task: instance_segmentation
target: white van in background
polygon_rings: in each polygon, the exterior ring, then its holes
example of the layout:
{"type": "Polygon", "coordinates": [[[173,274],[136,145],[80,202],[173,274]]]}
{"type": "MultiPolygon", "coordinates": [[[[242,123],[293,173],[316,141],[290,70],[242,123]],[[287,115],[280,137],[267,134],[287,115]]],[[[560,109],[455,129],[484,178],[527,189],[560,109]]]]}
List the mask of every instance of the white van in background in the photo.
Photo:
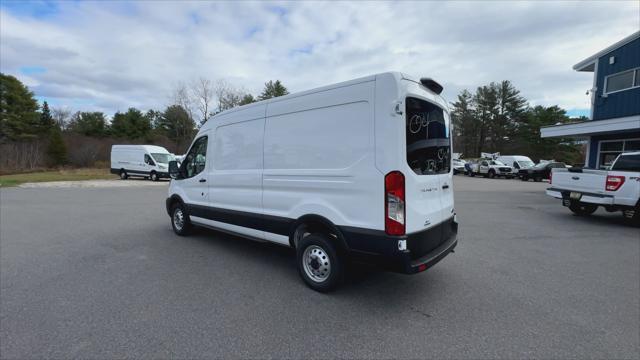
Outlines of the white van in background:
{"type": "Polygon", "coordinates": [[[528,169],[534,166],[535,164],[530,158],[526,156],[516,155],[507,155],[503,156],[500,156],[496,159],[506,165],[513,167],[513,173],[517,175],[520,170],[528,169]]]}
{"type": "Polygon", "coordinates": [[[154,181],[164,178],[169,178],[168,169],[168,165],[169,161],[175,160],[174,156],[163,147],[151,145],[113,145],[111,151],[111,173],[120,175],[121,179],[126,179],[130,176],[138,176],[148,178],[154,181]]]}
{"type": "Polygon", "coordinates": [[[335,287],[343,276],[347,257],[374,262],[401,273],[416,273],[428,269],[452,251],[456,245],[457,223],[454,205],[451,159],[450,121],[446,103],[439,95],[443,88],[432,79],[419,79],[399,73],[384,73],[247,105],[217,114],[202,126],[179,169],[176,162],[169,163],[172,177],[166,205],[174,231],[185,236],[193,225],[208,227],[250,238],[296,248],[298,271],[306,284],[317,291],[327,291],[335,287]]]}

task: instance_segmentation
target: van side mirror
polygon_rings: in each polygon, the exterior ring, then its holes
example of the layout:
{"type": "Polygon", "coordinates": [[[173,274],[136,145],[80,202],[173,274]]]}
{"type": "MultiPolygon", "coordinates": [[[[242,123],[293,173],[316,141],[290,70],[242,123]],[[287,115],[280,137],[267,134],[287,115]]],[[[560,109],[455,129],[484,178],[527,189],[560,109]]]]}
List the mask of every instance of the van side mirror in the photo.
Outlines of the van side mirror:
{"type": "Polygon", "coordinates": [[[177,163],[177,161],[173,160],[168,162],[168,169],[170,177],[173,179],[174,179],[178,178],[179,172],[179,167],[177,163]]]}

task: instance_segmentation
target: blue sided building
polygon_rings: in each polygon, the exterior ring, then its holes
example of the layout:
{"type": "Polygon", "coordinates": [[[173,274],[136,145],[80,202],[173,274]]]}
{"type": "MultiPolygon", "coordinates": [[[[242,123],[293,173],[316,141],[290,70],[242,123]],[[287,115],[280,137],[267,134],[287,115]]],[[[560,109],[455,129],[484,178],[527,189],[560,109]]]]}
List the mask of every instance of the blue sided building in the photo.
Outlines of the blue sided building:
{"type": "Polygon", "coordinates": [[[594,168],[602,168],[608,166],[621,152],[640,151],[640,31],[633,34],[575,65],[573,69],[577,71],[593,73],[593,86],[590,91],[591,97],[591,109],[590,120],[569,124],[544,127],[540,129],[542,138],[557,137],[572,137],[589,140],[585,162],[585,167],[594,168]]]}

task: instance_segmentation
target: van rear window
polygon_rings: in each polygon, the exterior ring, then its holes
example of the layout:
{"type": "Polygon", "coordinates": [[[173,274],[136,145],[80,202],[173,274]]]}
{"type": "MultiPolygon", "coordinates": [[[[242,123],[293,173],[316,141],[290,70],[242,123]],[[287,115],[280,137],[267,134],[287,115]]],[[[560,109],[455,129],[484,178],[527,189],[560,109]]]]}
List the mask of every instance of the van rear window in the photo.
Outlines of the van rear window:
{"type": "Polygon", "coordinates": [[[406,134],[407,160],[408,164],[415,173],[419,175],[426,175],[445,174],[450,171],[450,142],[448,120],[445,118],[443,109],[429,102],[416,98],[408,97],[406,103],[406,134]]]}

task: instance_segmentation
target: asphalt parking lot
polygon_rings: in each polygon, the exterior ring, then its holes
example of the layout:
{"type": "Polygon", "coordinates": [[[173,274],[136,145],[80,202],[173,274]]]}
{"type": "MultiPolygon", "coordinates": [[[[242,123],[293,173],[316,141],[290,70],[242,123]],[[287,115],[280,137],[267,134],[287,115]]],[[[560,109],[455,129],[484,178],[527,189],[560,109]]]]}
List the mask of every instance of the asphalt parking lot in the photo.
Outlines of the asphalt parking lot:
{"type": "Polygon", "coordinates": [[[598,210],[592,218],[578,218],[543,193],[547,184],[455,176],[456,207],[460,222],[459,247],[453,253],[427,272],[411,276],[383,272],[371,267],[355,267],[339,291],[324,295],[306,288],[296,273],[293,251],[279,246],[253,242],[206,230],[184,239],[173,234],[164,206],[166,186],[71,188],[13,188],[0,191],[0,358],[167,358],[241,357],[246,358],[523,358],[638,358],[640,354],[640,230],[623,225],[621,215],[598,210]]]}

